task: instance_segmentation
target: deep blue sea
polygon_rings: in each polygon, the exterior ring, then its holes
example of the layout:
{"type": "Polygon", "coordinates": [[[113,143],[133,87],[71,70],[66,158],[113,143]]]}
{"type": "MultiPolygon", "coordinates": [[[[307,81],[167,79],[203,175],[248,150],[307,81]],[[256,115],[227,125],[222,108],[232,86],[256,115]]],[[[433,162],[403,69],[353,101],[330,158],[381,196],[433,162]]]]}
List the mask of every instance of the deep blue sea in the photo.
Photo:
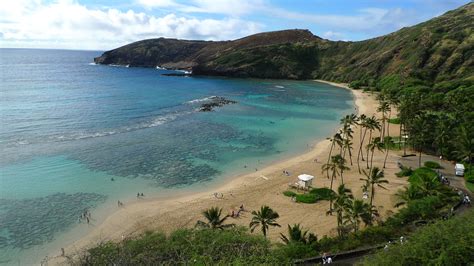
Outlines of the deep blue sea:
{"type": "Polygon", "coordinates": [[[17,49],[0,49],[0,263],[21,265],[39,261],[46,255],[86,233],[116,207],[117,200],[126,201],[136,200],[136,192],[142,192],[147,197],[165,197],[171,193],[198,191],[238,174],[242,174],[307,150],[316,140],[325,138],[337,128],[340,118],[354,109],[352,96],[349,91],[313,81],[300,81],[161,76],[166,70],[104,66],[91,64],[101,52],[83,51],[17,49]],[[219,108],[212,112],[197,112],[198,107],[210,96],[221,96],[239,102],[219,108]],[[78,220],[85,207],[93,213],[91,226],[78,220]]]}

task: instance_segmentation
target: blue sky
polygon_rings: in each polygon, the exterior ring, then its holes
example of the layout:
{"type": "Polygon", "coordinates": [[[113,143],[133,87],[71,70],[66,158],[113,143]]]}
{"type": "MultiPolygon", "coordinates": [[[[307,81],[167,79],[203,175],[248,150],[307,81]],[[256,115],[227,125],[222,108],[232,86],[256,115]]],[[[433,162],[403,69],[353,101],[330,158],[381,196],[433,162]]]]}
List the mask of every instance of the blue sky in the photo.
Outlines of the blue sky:
{"type": "Polygon", "coordinates": [[[354,41],[366,39],[389,33],[404,27],[413,25],[431,18],[470,2],[466,0],[334,0],[286,0],[126,0],[104,0],[100,1],[84,0],[15,0],[0,2],[0,47],[64,48],[69,49],[107,50],[138,40],[148,38],[165,37],[185,39],[224,40],[239,38],[256,32],[298,28],[311,30],[315,35],[332,40],[349,40],[354,41]]]}

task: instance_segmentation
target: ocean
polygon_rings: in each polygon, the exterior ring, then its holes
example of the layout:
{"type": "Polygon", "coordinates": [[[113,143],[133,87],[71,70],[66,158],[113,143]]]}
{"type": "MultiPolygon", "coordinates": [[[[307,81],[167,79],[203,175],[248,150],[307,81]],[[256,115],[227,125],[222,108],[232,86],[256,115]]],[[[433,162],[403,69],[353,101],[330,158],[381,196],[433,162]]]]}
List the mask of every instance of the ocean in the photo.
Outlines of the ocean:
{"type": "Polygon", "coordinates": [[[143,193],[147,198],[162,197],[205,190],[236,175],[248,173],[271,163],[309,150],[314,143],[332,134],[338,126],[340,118],[354,111],[353,95],[347,90],[312,81],[302,81],[163,76],[171,71],[157,69],[117,67],[92,64],[93,58],[100,55],[100,51],[45,50],[34,49],[0,49],[0,264],[17,265],[37,263],[53,250],[58,250],[87,232],[117,208],[117,201],[126,202],[136,200],[136,193],[143,193]],[[238,102],[217,108],[212,112],[198,112],[199,107],[213,96],[219,96],[238,102]],[[91,225],[78,218],[86,208],[92,212],[91,225]]]}

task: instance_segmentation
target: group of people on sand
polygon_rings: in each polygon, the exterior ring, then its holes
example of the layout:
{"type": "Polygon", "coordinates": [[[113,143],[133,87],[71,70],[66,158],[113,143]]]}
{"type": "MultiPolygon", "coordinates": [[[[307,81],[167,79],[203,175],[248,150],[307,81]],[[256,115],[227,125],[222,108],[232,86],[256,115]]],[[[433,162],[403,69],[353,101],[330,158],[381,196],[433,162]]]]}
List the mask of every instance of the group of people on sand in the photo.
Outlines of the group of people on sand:
{"type": "Polygon", "coordinates": [[[123,202],[122,203],[119,199],[117,202],[118,207],[122,207],[124,205],[123,202]]]}
{"type": "Polygon", "coordinates": [[[290,172],[286,170],[283,170],[283,174],[287,175],[285,176],[290,176],[290,172]]]}
{"type": "Polygon", "coordinates": [[[224,195],[225,194],[216,192],[213,194],[216,199],[223,199],[224,197],[224,195]]]}
{"type": "Polygon", "coordinates": [[[144,197],[144,193],[137,193],[137,198],[144,197]]]}
{"type": "Polygon", "coordinates": [[[240,213],[244,211],[244,208],[243,203],[239,208],[239,209],[236,213],[235,210],[231,210],[231,212],[230,217],[234,218],[238,218],[240,215],[240,213]]]}

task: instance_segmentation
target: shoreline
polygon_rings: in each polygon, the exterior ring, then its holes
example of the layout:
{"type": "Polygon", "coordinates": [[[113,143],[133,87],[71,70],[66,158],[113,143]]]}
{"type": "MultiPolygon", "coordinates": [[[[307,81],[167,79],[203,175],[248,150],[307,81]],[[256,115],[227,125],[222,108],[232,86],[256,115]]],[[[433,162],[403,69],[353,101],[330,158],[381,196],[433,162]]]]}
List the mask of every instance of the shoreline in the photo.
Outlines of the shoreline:
{"type": "MultiPolygon", "coordinates": [[[[311,149],[300,154],[270,164],[255,172],[230,177],[202,191],[183,196],[181,195],[167,199],[150,199],[128,203],[105,218],[101,224],[84,236],[65,248],[66,255],[75,255],[88,248],[105,241],[118,241],[124,238],[133,237],[147,230],[157,230],[167,233],[178,228],[193,227],[196,222],[200,218],[202,210],[214,206],[222,208],[225,215],[242,204],[247,211],[259,208],[262,204],[267,204],[281,214],[279,222],[283,227],[271,230],[269,236],[271,240],[278,239],[280,232],[286,232],[285,224],[282,220],[291,220],[291,223],[300,223],[306,228],[320,236],[333,234],[334,217],[322,215],[327,209],[325,202],[313,204],[301,204],[292,202],[289,198],[282,195],[288,184],[295,182],[297,174],[308,173],[316,176],[314,187],[329,186],[329,181],[321,173],[320,168],[326,159],[330,144],[328,140],[315,141],[311,149]],[[212,193],[223,193],[224,199],[215,199],[212,193]],[[282,174],[282,170],[290,171],[293,175],[289,176],[282,174]]],[[[369,115],[376,112],[376,102],[373,96],[364,92],[350,89],[346,84],[337,83],[320,80],[315,81],[350,90],[353,96],[354,103],[358,116],[362,113],[369,115]]],[[[232,223],[247,226],[251,215],[245,211],[241,218],[229,218],[232,223]]],[[[65,262],[64,257],[58,257],[60,250],[49,256],[49,263],[56,264],[61,264],[65,262]]],[[[350,186],[356,196],[358,191],[354,187],[360,183],[359,178],[354,178],[350,186]]],[[[355,129],[354,142],[356,142],[358,129],[355,129]]],[[[396,190],[405,183],[400,180],[401,184],[396,185],[396,190]]],[[[395,162],[387,162],[388,167],[391,163],[396,166],[395,162]]]]}

